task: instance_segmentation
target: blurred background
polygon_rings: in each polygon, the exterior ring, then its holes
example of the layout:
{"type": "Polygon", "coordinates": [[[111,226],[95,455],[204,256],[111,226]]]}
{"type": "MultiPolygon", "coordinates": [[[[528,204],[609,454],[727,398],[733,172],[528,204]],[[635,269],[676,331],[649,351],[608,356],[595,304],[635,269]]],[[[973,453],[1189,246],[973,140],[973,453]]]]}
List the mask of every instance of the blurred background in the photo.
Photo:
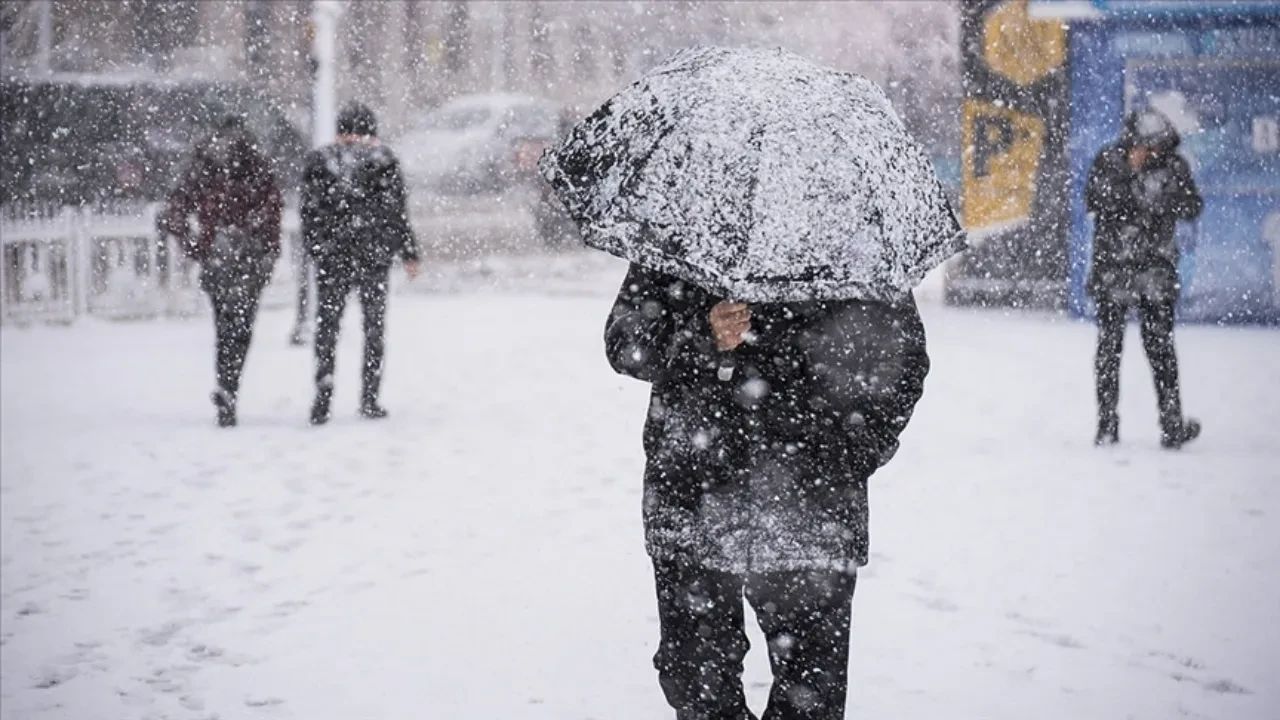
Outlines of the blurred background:
{"type": "MultiPolygon", "coordinates": [[[[1184,320],[1267,323],[1280,321],[1280,98],[1267,90],[1280,84],[1280,4],[1258,0],[999,0],[876,2],[702,2],[666,0],[484,2],[405,0],[16,0],[0,8],[3,73],[0,164],[0,216],[6,218],[6,308],[0,317],[74,315],[96,304],[130,314],[159,312],[148,287],[171,287],[166,247],[153,247],[150,210],[172,185],[193,144],[229,109],[242,113],[267,149],[287,190],[294,188],[302,155],[325,138],[334,105],[355,98],[377,109],[384,139],[400,154],[411,188],[414,220],[432,257],[443,260],[574,250],[579,238],[535,174],[540,151],[591,109],[678,49],[695,44],[782,46],[836,68],[859,72],[883,85],[908,128],[926,146],[970,233],[973,247],[929,278],[921,292],[957,304],[1050,309],[1088,318],[1094,309],[1083,291],[1093,229],[1079,199],[1092,154],[1117,136],[1124,113],[1152,104],[1173,115],[1209,202],[1203,219],[1181,226],[1184,320]],[[61,233],[93,236],[90,241],[41,242],[61,233]]],[[[184,313],[192,302],[171,299],[184,313]]]]}
{"type": "MultiPolygon", "coordinates": [[[[46,237],[48,223],[73,207],[68,223],[94,226],[81,305],[120,306],[122,314],[154,312],[157,302],[133,282],[170,285],[163,257],[152,257],[148,212],[170,189],[194,145],[227,110],[240,112],[266,147],[287,190],[295,188],[301,157],[325,133],[316,129],[318,87],[322,105],[361,100],[378,112],[382,136],[400,155],[410,184],[415,225],[434,258],[456,259],[576,247],[576,233],[537,179],[534,165],[545,145],[609,96],[681,47],[699,43],[782,45],[836,67],[857,71],[883,84],[906,121],[930,148],[944,177],[955,183],[959,166],[959,13],[953,2],[848,3],[611,1],[607,2],[486,2],[402,0],[340,3],[299,0],[24,0],[3,5],[3,149],[0,153],[0,198],[11,236],[46,237]],[[133,218],[136,228],[107,233],[102,215],[133,218]]],[[[43,299],[72,281],[65,246],[8,244],[9,316],[33,287],[43,299]]],[[[48,312],[65,316],[76,301],[68,291],[48,312]]]]}

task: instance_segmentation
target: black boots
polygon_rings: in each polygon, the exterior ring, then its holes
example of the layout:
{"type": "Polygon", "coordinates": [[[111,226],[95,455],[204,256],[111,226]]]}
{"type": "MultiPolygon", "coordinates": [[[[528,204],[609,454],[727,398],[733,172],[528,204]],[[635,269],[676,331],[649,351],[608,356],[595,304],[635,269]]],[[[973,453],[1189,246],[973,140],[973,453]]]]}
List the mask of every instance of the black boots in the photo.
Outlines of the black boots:
{"type": "Polygon", "coordinates": [[[330,418],[330,410],[331,390],[323,389],[318,392],[310,413],[310,425],[317,426],[327,423],[330,418]]]}
{"type": "Polygon", "coordinates": [[[1099,420],[1098,428],[1094,443],[1097,446],[1113,445],[1118,443],[1118,417],[1113,416],[1109,418],[1103,418],[1099,420]]]}
{"type": "Polygon", "coordinates": [[[219,427],[226,428],[233,427],[237,424],[235,405],[235,399],[233,395],[225,390],[219,390],[213,391],[211,398],[217,410],[217,423],[219,427]]]}
{"type": "Polygon", "coordinates": [[[1162,431],[1161,444],[1165,449],[1180,449],[1185,444],[1194,440],[1200,435],[1202,427],[1199,421],[1193,418],[1188,418],[1171,424],[1162,431]]]}
{"type": "MultiPolygon", "coordinates": [[[[310,417],[310,424],[314,426],[325,425],[329,420],[331,415],[330,408],[331,392],[320,391],[317,395],[312,407],[310,417]]],[[[367,419],[382,419],[388,416],[388,412],[373,399],[366,397],[362,402],[359,412],[360,416],[367,419]]]]}
{"type": "Polygon", "coordinates": [[[360,415],[367,419],[380,419],[387,418],[388,412],[375,401],[371,400],[367,400],[362,403],[360,411],[360,415]]]}
{"type": "MultiPolygon", "coordinates": [[[[1162,448],[1176,450],[1199,437],[1202,427],[1199,421],[1193,418],[1162,422],[1161,442],[1162,448]]],[[[1094,442],[1096,446],[1106,446],[1118,443],[1118,418],[1100,418],[1094,442]]]]}

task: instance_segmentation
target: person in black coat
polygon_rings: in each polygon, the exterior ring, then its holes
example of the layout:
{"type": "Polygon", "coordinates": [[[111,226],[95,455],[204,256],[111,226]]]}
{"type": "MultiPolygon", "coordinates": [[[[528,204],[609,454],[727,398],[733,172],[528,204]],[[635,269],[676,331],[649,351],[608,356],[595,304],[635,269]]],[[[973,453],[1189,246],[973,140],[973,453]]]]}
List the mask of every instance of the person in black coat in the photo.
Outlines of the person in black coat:
{"type": "Polygon", "coordinates": [[[1096,215],[1093,262],[1087,288],[1096,303],[1099,333],[1095,367],[1098,414],[1097,445],[1112,444],[1118,441],[1119,368],[1127,314],[1131,307],[1139,314],[1142,341],[1155,378],[1163,447],[1175,449],[1199,436],[1200,422],[1183,417],[1173,336],[1175,312],[1181,286],[1178,275],[1179,248],[1175,235],[1176,221],[1196,219],[1204,206],[1186,161],[1176,152],[1181,139],[1168,119],[1153,109],[1127,115],[1121,138],[1098,153],[1088,177],[1085,193],[1086,210],[1096,215]]]}
{"type": "Polygon", "coordinates": [[[210,298],[215,323],[215,364],[217,388],[212,395],[220,428],[237,425],[237,406],[242,374],[261,295],[269,281],[280,249],[282,202],[277,180],[264,153],[240,115],[224,116],[213,133],[196,147],[193,157],[180,180],[171,191],[156,224],[162,232],[178,237],[185,253],[201,264],[200,285],[210,298]],[[191,216],[198,218],[199,232],[192,233],[188,222],[191,216]]]}
{"type": "Polygon", "coordinates": [[[378,141],[376,118],[363,104],[352,103],[344,107],[338,117],[337,142],[313,152],[307,157],[303,176],[301,214],[303,241],[314,262],[317,290],[317,313],[315,343],[317,392],[309,420],[316,426],[329,421],[338,330],[348,295],[354,290],[359,296],[363,312],[364,358],[360,412],[367,419],[387,416],[378,399],[383,368],[385,320],[391,264],[399,256],[411,278],[418,276],[419,246],[409,225],[405,185],[395,154],[378,141]]]}
{"type": "Polygon", "coordinates": [[[655,573],[662,640],[654,660],[665,696],[680,718],[749,718],[740,677],[747,645],[743,624],[743,595],[754,608],[764,631],[775,679],[765,718],[843,719],[846,695],[851,605],[857,569],[868,560],[867,478],[894,455],[929,368],[922,323],[910,295],[893,304],[856,301],[753,306],[724,302],[693,285],[632,265],[614,305],[605,332],[607,356],[615,370],[653,385],[643,440],[646,456],[643,513],[647,548],[655,573]]]}

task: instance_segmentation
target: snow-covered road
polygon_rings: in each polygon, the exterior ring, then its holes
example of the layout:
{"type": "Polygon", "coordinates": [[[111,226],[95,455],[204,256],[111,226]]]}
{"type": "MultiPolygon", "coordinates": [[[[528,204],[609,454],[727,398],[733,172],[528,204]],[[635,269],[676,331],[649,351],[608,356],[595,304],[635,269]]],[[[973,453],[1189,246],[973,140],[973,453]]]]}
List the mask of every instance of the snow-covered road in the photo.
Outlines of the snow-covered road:
{"type": "MultiPolygon", "coordinates": [[[[507,284],[500,290],[459,289],[392,300],[385,401],[393,416],[380,424],[356,420],[358,315],[348,312],[333,424],[308,429],[310,354],[286,346],[289,312],[265,312],[248,362],[240,428],[227,432],[212,427],[210,326],[206,319],[0,330],[0,715],[6,720],[238,719],[636,720],[669,717],[650,664],[658,629],[639,523],[642,421],[647,387],[613,375],[602,358],[601,330],[619,267],[507,284]]],[[[1109,720],[1280,719],[1280,331],[1181,327],[1179,337],[1187,409],[1205,420],[1206,436],[1179,454],[1159,450],[1150,378],[1132,327],[1124,364],[1121,447],[1092,448],[1091,327],[1058,318],[924,307],[934,371],[898,458],[873,480],[873,555],[855,599],[849,718],[1109,720]]],[[[757,708],[766,694],[767,663],[755,632],[746,683],[757,708]]]]}

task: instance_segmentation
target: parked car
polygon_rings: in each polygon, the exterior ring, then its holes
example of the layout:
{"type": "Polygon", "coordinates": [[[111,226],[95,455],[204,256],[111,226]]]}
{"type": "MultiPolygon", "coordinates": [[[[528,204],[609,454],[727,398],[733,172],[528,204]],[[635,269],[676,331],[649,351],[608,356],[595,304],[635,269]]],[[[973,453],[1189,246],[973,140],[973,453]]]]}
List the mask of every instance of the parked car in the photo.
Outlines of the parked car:
{"type": "Polygon", "coordinates": [[[210,131],[216,121],[230,112],[240,112],[264,147],[285,190],[295,188],[306,146],[299,131],[271,101],[248,86],[211,81],[113,80],[104,77],[56,76],[29,80],[5,80],[0,86],[0,204],[29,201],[76,205],[120,199],[154,201],[164,198],[188,159],[193,146],[210,131]]]}
{"type": "Polygon", "coordinates": [[[563,107],[551,100],[525,95],[503,93],[468,95],[456,98],[427,113],[412,129],[398,137],[393,144],[411,188],[441,194],[480,194],[507,191],[527,178],[517,167],[517,143],[548,142],[556,137],[560,129],[563,107]]]}
{"type": "Polygon", "coordinates": [[[539,239],[545,246],[557,248],[579,245],[581,240],[576,224],[569,216],[549,183],[544,180],[538,170],[537,164],[543,153],[552,143],[568,134],[578,117],[569,110],[564,108],[559,116],[557,130],[554,137],[539,135],[516,138],[513,143],[513,164],[516,181],[534,189],[532,210],[539,239]]]}

